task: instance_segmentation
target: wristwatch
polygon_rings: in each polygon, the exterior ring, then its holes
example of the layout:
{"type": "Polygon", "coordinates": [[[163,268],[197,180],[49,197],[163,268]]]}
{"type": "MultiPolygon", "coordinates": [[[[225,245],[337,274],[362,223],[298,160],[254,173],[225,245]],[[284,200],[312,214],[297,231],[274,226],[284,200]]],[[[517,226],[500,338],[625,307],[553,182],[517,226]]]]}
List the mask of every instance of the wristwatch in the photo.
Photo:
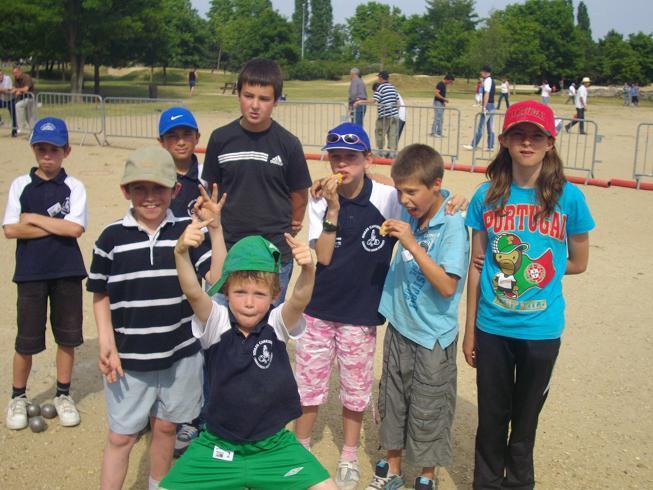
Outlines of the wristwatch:
{"type": "Polygon", "coordinates": [[[328,233],[332,232],[336,232],[338,228],[337,224],[332,223],[332,222],[325,218],[322,223],[323,227],[323,231],[328,233]]]}

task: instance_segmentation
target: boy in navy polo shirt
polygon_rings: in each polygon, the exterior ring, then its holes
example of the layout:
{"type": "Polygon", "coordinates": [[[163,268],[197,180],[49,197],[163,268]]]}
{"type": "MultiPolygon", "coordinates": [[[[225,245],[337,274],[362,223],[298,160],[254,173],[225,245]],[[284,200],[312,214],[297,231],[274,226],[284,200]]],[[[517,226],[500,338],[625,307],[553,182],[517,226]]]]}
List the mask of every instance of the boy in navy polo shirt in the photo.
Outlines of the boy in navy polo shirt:
{"type": "MultiPolygon", "coordinates": [[[[149,421],[152,433],[149,455],[150,463],[149,487],[154,490],[171,465],[177,424],[197,417],[202,404],[203,359],[200,343],[192,336],[191,325],[192,310],[180,287],[176,275],[173,247],[192,218],[176,218],[168,207],[179,188],[174,162],[169,153],[160,147],[148,147],[133,152],[127,159],[121,185],[124,196],[131,201],[131,206],[124,218],[106,226],[95,244],[87,288],[93,295],[95,317],[98,331],[99,365],[104,377],[104,391],[107,407],[109,430],[103,458],[100,488],[105,489],[120,489],[126,474],[131,450],[149,421]]],[[[213,253],[206,242],[192,251],[192,271],[212,283],[219,277],[221,264],[211,258],[213,253]]],[[[217,229],[208,225],[209,236],[214,237],[217,229]]]]}
{"type": "MultiPolygon", "coordinates": [[[[224,262],[221,279],[207,292],[200,287],[190,261],[189,250],[201,244],[203,239],[201,229],[215,212],[204,215],[204,208],[221,207],[214,192],[211,201],[202,198],[197,213],[203,222],[196,221],[187,228],[175,247],[175,256],[180,284],[194,311],[193,332],[204,348],[208,365],[210,394],[206,410],[207,428],[192,443],[161,483],[160,488],[197,490],[229,488],[302,489],[336,489],[328,473],[311,453],[284,426],[301,414],[299,396],[285,345],[289,338],[295,339],[303,333],[305,324],[302,313],[311,296],[315,275],[315,268],[309,247],[286,233],[285,238],[295,261],[302,271],[288,300],[273,309],[273,302],[280,292],[281,251],[261,236],[246,236],[232,246],[224,262]],[[220,291],[226,296],[228,307],[214,302],[210,296],[220,291]]],[[[215,255],[227,253],[221,239],[222,251],[215,255]]]]}
{"type": "MultiPolygon", "coordinates": [[[[177,173],[177,181],[180,187],[170,205],[170,209],[176,217],[188,217],[192,216],[194,206],[200,194],[199,187],[204,184],[200,177],[203,165],[199,163],[194,151],[199,141],[200,136],[197,123],[191,111],[183,107],[172,107],[162,112],[159,123],[159,136],[158,140],[162,147],[168,151],[173,159],[177,173]]],[[[178,457],[186,450],[192,439],[198,436],[200,419],[179,424],[175,442],[174,457],[178,457]]],[[[206,387],[203,392],[207,393],[206,387]]]]}
{"type": "Polygon", "coordinates": [[[452,459],[451,432],[456,396],[456,351],[458,307],[466,273],[469,253],[468,236],[461,213],[447,215],[444,209],[450,194],[441,187],[444,170],[442,157],[430,146],[415,144],[406,147],[400,152],[392,166],[391,173],[404,210],[401,220],[391,219],[383,224],[385,232],[400,242],[384,284],[379,311],[389,320],[384,342],[383,367],[379,393],[380,443],[387,451],[387,458],[377,462],[374,478],[367,489],[400,489],[405,482],[401,473],[402,450],[406,448],[406,459],[423,469],[413,485],[416,490],[431,490],[435,488],[435,467],[449,465],[452,459]]]}
{"type": "Polygon", "coordinates": [[[387,219],[401,217],[401,209],[395,188],[370,179],[365,172],[371,165],[370,140],[363,127],[350,123],[344,123],[329,131],[323,150],[327,151],[333,175],[321,180],[321,197],[309,200],[309,244],[315,249],[318,261],[314,294],[306,309],[307,333],[298,341],[295,358],[295,368],[304,415],[296,422],[295,433],[305,447],[310,448],[311,433],[321,404],[327,400],[332,364],[337,360],[340,377],[340,398],[342,402],[344,440],[336,475],[336,483],[340,489],[354,489],[361,475],[357,457],[363,414],[372,397],[374,355],[376,343],[376,326],[386,322],[378,310],[383,284],[391,259],[395,238],[381,235],[381,224],[387,219]],[[355,294],[342,294],[347,289],[355,294]]]}
{"type": "Polygon", "coordinates": [[[202,171],[203,165],[199,163],[194,151],[199,142],[200,136],[197,123],[191,111],[183,107],[172,107],[162,113],[159,122],[159,144],[169,152],[173,159],[177,173],[177,180],[181,187],[171,203],[170,209],[176,217],[190,217],[195,203],[200,195],[199,188],[203,183],[200,178],[202,171]]]}
{"type": "Polygon", "coordinates": [[[74,426],[80,424],[80,416],[69,393],[74,357],[74,348],[82,344],[82,279],[87,275],[77,240],[87,227],[86,191],[81,181],[67,175],[61,164],[70,153],[67,127],[63,120],[55,118],[43,118],[35,124],[30,141],[38,166],[31,169],[30,173],[14,180],[10,189],[3,224],[5,237],[17,240],[15,273],[13,279],[18,288],[17,334],[13,364],[12,399],[7,409],[6,426],[15,430],[24,428],[28,425],[26,387],[31,368],[33,355],[45,350],[45,330],[49,297],[51,325],[57,346],[56,364],[57,374],[57,391],[54,402],[62,426],[74,426]]]}

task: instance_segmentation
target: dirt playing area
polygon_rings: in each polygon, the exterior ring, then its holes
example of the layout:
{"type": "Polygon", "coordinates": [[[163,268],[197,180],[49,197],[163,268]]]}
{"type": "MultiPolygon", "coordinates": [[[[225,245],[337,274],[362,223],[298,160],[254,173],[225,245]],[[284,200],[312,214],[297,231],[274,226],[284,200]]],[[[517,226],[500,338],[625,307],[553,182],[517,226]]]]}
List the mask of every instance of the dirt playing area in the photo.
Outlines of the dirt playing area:
{"type": "MultiPolygon", "coordinates": [[[[536,479],[541,489],[653,488],[653,381],[651,312],[653,285],[653,192],[618,188],[583,187],[597,226],[591,234],[590,266],[585,275],[566,277],[567,325],[548,400],[541,415],[536,450],[536,479]]],[[[54,419],[45,433],[7,430],[4,426],[5,403],[9,401],[16,312],[16,286],[11,281],[14,268],[15,241],[0,240],[0,309],[5,312],[0,318],[0,387],[3,394],[0,428],[0,486],[4,489],[97,489],[106,428],[105,406],[97,363],[98,347],[90,294],[85,294],[84,345],[78,349],[72,391],[82,416],[82,424],[74,428],[61,428],[54,419]]],[[[87,147],[76,144],[64,168],[87,186],[90,226],[79,241],[88,267],[94,240],[106,224],[124,215],[127,206],[118,185],[126,155],[135,147],[148,143],[116,141],[112,147],[93,146],[89,139],[87,147]]],[[[596,121],[604,138],[599,147],[600,177],[630,178],[636,124],[643,121],[653,122],[653,108],[593,105],[587,115],[596,121]]],[[[439,472],[440,489],[471,488],[474,437],[476,424],[476,393],[474,372],[459,354],[459,387],[454,433],[454,464],[439,472]]],[[[315,453],[330,472],[335,470],[343,437],[336,383],[332,383],[331,397],[321,413],[313,436],[315,453]]],[[[0,199],[3,211],[11,181],[34,165],[34,157],[24,136],[12,140],[4,127],[0,133],[0,199]]],[[[27,396],[41,403],[51,398],[55,392],[54,341],[48,332],[48,351],[35,357],[27,396]]],[[[362,474],[361,489],[371,478],[373,464],[382,454],[378,445],[377,429],[370,409],[366,415],[360,458],[362,474]]],[[[147,489],[147,435],[134,448],[125,488],[147,489]]],[[[445,187],[470,198],[483,175],[448,171],[444,180],[445,187]]],[[[204,147],[212,129],[236,116],[216,113],[209,107],[198,115],[204,147]]],[[[469,98],[451,103],[462,110],[462,145],[471,137],[474,111],[469,98]]],[[[327,163],[308,162],[315,179],[329,172],[327,163]]],[[[375,376],[379,379],[381,371],[381,342],[386,328],[381,326],[375,376]]],[[[556,101],[555,111],[571,115],[573,109],[556,101]]],[[[409,483],[415,477],[416,468],[405,467],[409,483]]],[[[460,163],[469,163],[470,153],[462,151],[460,163]]],[[[374,171],[388,173],[388,167],[377,166],[374,171]]],[[[464,307],[460,310],[460,324],[464,325],[464,307]]],[[[306,239],[307,219],[300,237],[306,239]]],[[[427,100],[406,102],[429,104],[427,100]]]]}

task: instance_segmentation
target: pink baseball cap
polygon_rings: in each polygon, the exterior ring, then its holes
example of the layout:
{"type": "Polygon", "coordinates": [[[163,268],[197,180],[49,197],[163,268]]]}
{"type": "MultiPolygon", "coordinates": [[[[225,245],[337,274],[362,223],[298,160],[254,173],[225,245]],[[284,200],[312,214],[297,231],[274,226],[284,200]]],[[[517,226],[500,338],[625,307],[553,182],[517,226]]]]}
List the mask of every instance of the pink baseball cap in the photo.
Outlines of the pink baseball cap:
{"type": "Polygon", "coordinates": [[[547,105],[534,100],[528,100],[526,101],[518,102],[511,105],[505,114],[502,132],[505,135],[510,128],[517,124],[525,122],[533,124],[537,126],[551,137],[556,138],[555,118],[552,109],[547,105]]]}

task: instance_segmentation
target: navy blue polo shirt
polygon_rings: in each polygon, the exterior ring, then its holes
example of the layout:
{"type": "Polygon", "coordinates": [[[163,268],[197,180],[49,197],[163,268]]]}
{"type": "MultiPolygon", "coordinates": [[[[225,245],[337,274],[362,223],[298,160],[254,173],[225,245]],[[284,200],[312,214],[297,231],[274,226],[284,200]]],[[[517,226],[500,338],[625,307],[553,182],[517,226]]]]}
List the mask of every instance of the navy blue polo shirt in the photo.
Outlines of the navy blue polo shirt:
{"type": "Polygon", "coordinates": [[[182,185],[178,193],[172,201],[169,208],[176,217],[188,217],[192,216],[192,210],[200,194],[198,186],[203,184],[200,178],[202,167],[198,162],[197,156],[193,153],[191,166],[186,174],[177,173],[177,182],[182,185]]]}
{"type": "MultiPolygon", "coordinates": [[[[63,167],[54,179],[44,180],[36,174],[37,168],[33,167],[29,174],[18,177],[13,181],[9,191],[7,207],[4,216],[3,225],[18,224],[22,213],[34,213],[54,218],[67,220],[78,224],[86,230],[87,224],[86,192],[83,184],[78,180],[67,175],[63,167]]],[[[21,282],[47,280],[68,277],[86,277],[86,271],[81,253],[76,238],[51,234],[44,237],[31,239],[17,239],[16,263],[13,281],[17,283],[21,282]]]]}
{"type": "MultiPolygon", "coordinates": [[[[383,324],[386,319],[377,311],[396,239],[379,233],[381,225],[386,219],[401,217],[401,206],[398,201],[396,189],[365,177],[362,191],[352,200],[341,197],[335,246],[331,262],[327,267],[318,263],[315,284],[311,301],[305,310],[308,315],[324,320],[355,325],[373,326],[383,324]]],[[[326,200],[322,199],[309,201],[309,242],[313,248],[322,231],[322,223],[327,210],[326,200]]]]}
{"type": "Polygon", "coordinates": [[[284,324],[281,313],[283,304],[271,310],[261,322],[245,337],[238,328],[227,307],[214,303],[206,325],[201,324],[195,315],[192,322],[193,333],[200,341],[205,353],[210,391],[208,402],[205,408],[205,418],[210,432],[235,443],[255,442],[275,434],[281,430],[291,421],[299,417],[302,413],[297,385],[291,368],[286,346],[287,338],[297,338],[305,330],[305,321],[302,317],[292,330],[292,337],[284,324]]]}

